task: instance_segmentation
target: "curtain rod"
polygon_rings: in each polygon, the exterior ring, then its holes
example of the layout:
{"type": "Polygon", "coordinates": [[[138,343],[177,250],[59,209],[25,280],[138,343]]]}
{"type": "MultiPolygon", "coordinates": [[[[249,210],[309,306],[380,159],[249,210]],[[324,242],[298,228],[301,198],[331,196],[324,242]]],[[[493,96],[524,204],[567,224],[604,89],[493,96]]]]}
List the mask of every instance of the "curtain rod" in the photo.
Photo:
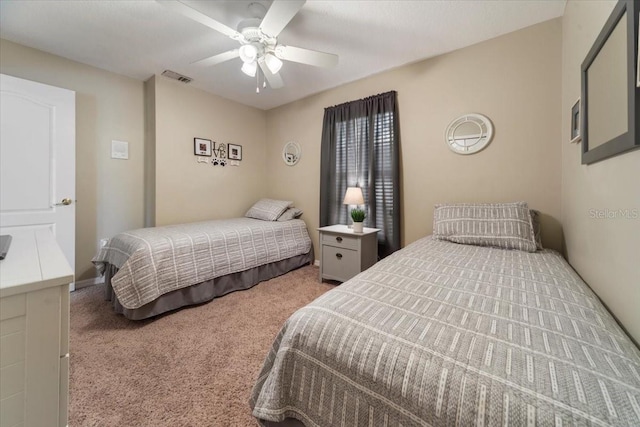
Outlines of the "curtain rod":
{"type": "Polygon", "coordinates": [[[397,91],[393,90],[391,91],[390,91],[374,95],[360,99],[346,102],[325,108],[325,110],[331,109],[339,107],[342,107],[355,102],[360,102],[369,100],[375,98],[383,97],[391,95],[397,95],[397,91]]]}

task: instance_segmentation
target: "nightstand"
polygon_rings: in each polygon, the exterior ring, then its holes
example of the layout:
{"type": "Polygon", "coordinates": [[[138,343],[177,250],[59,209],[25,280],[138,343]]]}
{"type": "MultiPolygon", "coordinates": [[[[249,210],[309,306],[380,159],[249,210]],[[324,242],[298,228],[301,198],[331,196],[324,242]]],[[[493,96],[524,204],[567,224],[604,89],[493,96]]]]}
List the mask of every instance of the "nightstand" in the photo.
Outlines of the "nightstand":
{"type": "Polygon", "coordinates": [[[321,255],[320,264],[320,282],[326,279],[344,282],[370,267],[377,262],[378,250],[377,233],[381,230],[374,228],[364,228],[363,233],[354,233],[347,225],[334,225],[319,228],[320,236],[320,251],[321,255]]]}

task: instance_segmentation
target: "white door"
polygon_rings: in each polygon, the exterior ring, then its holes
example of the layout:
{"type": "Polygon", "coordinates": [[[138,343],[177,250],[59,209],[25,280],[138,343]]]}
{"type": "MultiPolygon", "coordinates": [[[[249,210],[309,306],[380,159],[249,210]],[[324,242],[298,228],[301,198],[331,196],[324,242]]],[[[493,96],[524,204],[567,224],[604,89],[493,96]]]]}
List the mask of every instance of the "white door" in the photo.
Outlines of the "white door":
{"type": "Polygon", "coordinates": [[[9,234],[18,230],[41,228],[51,229],[73,270],[75,261],[75,92],[60,88],[0,74],[0,234],[9,234]]]}

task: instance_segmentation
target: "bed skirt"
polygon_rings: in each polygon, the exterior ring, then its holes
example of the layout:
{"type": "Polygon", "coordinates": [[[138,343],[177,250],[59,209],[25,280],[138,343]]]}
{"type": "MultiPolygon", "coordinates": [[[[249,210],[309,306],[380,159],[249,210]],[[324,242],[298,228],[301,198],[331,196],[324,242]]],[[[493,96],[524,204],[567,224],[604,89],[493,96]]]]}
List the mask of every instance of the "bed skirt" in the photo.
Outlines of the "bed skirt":
{"type": "Polygon", "coordinates": [[[279,422],[267,421],[263,421],[266,426],[269,427],[305,427],[304,423],[294,418],[285,418],[283,421],[279,422]]]}
{"type": "Polygon", "coordinates": [[[237,290],[246,290],[261,282],[281,275],[315,261],[313,247],[308,253],[296,256],[280,261],[260,266],[247,270],[223,276],[191,286],[173,291],[163,295],[159,298],[135,309],[127,309],[120,304],[111,286],[111,277],[117,273],[118,269],[113,264],[108,264],[105,270],[105,285],[106,299],[111,301],[115,312],[121,314],[132,320],[141,320],[183,307],[203,303],[237,290]]]}

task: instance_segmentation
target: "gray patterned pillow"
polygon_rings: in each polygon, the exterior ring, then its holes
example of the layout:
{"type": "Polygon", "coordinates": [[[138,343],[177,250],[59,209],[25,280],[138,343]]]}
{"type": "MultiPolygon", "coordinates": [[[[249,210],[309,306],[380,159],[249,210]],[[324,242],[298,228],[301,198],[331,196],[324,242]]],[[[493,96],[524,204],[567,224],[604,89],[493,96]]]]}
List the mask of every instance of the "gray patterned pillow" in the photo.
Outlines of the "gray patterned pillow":
{"type": "Polygon", "coordinates": [[[269,199],[261,199],[250,208],[245,215],[246,217],[269,221],[276,221],[278,218],[292,203],[291,201],[285,201],[269,199]]]}
{"type": "Polygon", "coordinates": [[[543,249],[541,236],[540,213],[539,211],[531,209],[530,212],[536,245],[538,251],[543,249]]]}
{"type": "Polygon", "coordinates": [[[278,217],[277,221],[286,221],[298,218],[303,214],[303,211],[299,209],[294,207],[289,207],[283,214],[278,217]]]}
{"type": "Polygon", "coordinates": [[[435,206],[434,214],[433,235],[435,239],[450,241],[456,243],[495,247],[506,249],[515,249],[530,252],[536,252],[536,244],[531,215],[526,202],[517,202],[515,203],[485,204],[444,204],[435,206]]]}

